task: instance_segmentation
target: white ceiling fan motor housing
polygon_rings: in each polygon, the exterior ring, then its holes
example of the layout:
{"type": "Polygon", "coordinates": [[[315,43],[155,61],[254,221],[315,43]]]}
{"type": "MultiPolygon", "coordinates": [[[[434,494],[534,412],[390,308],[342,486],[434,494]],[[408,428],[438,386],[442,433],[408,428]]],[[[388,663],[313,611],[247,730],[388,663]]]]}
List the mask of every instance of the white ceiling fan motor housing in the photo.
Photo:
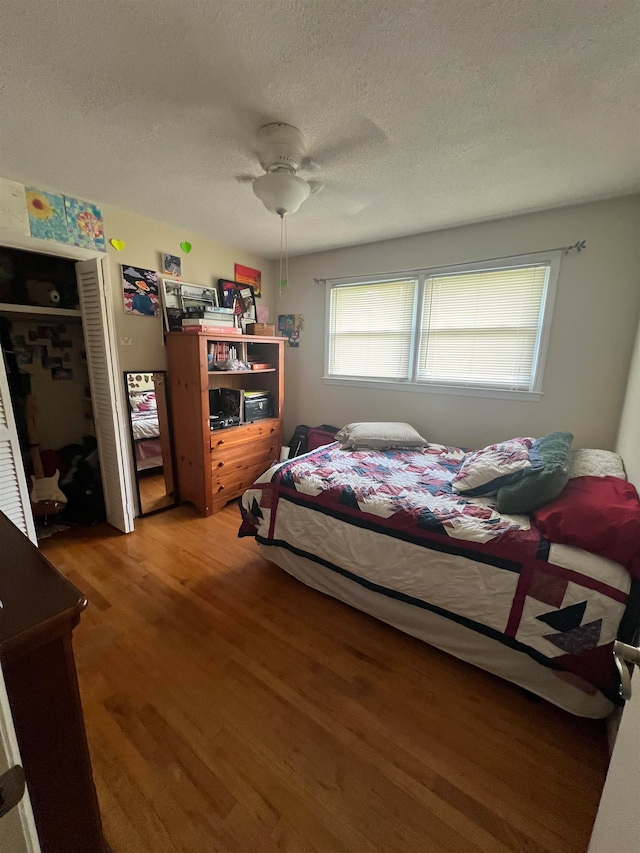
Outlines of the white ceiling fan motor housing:
{"type": "Polygon", "coordinates": [[[295,173],[300,169],[303,160],[306,155],[306,149],[303,135],[298,129],[290,125],[282,123],[271,123],[260,128],[257,135],[259,160],[266,173],[278,167],[283,167],[295,173]]]}

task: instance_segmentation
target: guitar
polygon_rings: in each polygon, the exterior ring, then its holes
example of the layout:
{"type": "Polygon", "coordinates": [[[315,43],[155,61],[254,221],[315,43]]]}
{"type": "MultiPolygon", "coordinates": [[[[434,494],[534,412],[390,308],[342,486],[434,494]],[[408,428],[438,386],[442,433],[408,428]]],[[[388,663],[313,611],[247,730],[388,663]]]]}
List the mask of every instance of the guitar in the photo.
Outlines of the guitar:
{"type": "Polygon", "coordinates": [[[46,516],[58,513],[63,509],[68,500],[58,485],[60,475],[58,469],[52,477],[45,477],[40,456],[40,447],[37,437],[37,428],[36,424],[37,406],[34,396],[30,394],[26,397],[24,410],[33,468],[30,493],[33,513],[37,516],[46,516]]]}

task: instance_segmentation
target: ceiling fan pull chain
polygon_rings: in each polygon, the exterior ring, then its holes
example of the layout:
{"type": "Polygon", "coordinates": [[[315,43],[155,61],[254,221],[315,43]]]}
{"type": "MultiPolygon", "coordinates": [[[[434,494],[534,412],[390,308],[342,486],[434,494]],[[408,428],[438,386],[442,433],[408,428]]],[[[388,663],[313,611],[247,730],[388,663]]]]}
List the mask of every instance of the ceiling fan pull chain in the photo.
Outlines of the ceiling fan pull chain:
{"type": "Polygon", "coordinates": [[[289,277],[289,266],[288,243],[288,236],[287,215],[283,216],[284,224],[284,234],[285,256],[285,285],[289,284],[288,283],[289,277]]]}
{"type": "Polygon", "coordinates": [[[281,215],[281,223],[280,246],[280,254],[279,277],[279,296],[283,295],[282,294],[283,278],[283,257],[284,235],[284,215],[281,215]]]}

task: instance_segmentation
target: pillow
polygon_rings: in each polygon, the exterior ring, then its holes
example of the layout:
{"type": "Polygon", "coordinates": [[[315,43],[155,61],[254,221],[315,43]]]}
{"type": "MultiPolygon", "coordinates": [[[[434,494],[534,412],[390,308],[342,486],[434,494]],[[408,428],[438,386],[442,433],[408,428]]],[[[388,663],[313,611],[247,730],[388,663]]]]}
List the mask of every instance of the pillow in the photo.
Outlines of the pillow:
{"type": "Polygon", "coordinates": [[[575,546],[610,559],[624,566],[636,577],[640,578],[640,504],[637,491],[631,483],[614,476],[583,476],[571,479],[557,498],[533,514],[534,522],[543,536],[551,542],[575,546]]]}
{"type": "Polygon", "coordinates": [[[140,391],[138,392],[134,392],[129,395],[130,404],[133,412],[137,412],[156,411],[156,396],[154,391],[140,391]]]}
{"type": "Polygon", "coordinates": [[[578,449],[572,451],[569,472],[569,478],[588,476],[613,476],[622,479],[626,479],[623,462],[618,454],[610,451],[595,449],[578,449]]]}
{"type": "Polygon", "coordinates": [[[531,467],[521,479],[498,490],[497,505],[499,513],[510,514],[528,513],[544,505],[558,496],[569,480],[569,469],[570,447],[574,436],[567,432],[554,432],[534,441],[530,453],[531,467]]]}
{"type": "Polygon", "coordinates": [[[410,424],[395,422],[357,422],[346,425],[336,434],[335,439],[340,442],[340,449],[375,449],[380,450],[394,448],[423,448],[429,443],[410,424]]]}
{"type": "Polygon", "coordinates": [[[488,446],[480,450],[467,453],[459,469],[452,482],[452,488],[457,492],[471,497],[482,495],[495,494],[501,486],[511,483],[522,477],[531,466],[529,452],[534,440],[530,438],[516,438],[488,446]]]}

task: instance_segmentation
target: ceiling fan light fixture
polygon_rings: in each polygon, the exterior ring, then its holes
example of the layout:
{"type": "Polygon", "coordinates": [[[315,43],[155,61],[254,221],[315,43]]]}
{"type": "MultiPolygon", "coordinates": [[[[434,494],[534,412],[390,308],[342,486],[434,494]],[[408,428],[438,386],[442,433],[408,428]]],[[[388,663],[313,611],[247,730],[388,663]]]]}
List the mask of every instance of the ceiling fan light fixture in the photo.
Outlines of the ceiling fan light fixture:
{"type": "Polygon", "coordinates": [[[268,210],[282,217],[296,212],[308,197],[311,191],[309,184],[303,179],[286,169],[278,169],[258,177],[253,183],[253,190],[255,194],[263,203],[268,210]]]}

